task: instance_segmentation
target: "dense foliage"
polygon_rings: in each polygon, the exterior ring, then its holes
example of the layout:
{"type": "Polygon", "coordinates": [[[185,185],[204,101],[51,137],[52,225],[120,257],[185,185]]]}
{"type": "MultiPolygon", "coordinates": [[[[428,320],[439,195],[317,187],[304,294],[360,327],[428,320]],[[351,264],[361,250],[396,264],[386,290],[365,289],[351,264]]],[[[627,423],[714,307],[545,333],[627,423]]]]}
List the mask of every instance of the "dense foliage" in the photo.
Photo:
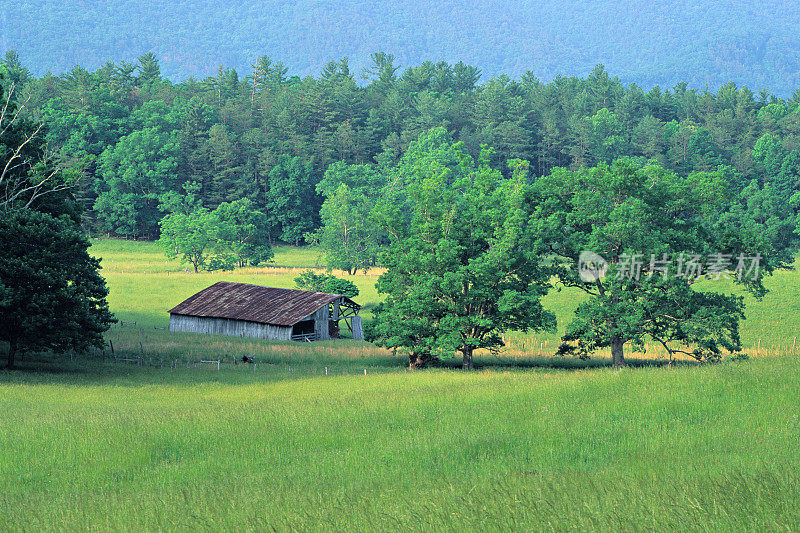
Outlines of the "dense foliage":
{"type": "Polygon", "coordinates": [[[99,274],[99,260],[89,256],[87,250],[90,244],[78,225],[66,215],[57,217],[31,209],[22,209],[0,217],[0,340],[8,343],[7,366],[12,368],[17,353],[27,351],[82,351],[91,346],[102,346],[102,333],[106,331],[113,319],[105,299],[108,292],[105,281],[99,274]]]}
{"type": "Polygon", "coordinates": [[[200,186],[194,182],[185,184],[186,193],[182,198],[175,195],[168,196],[160,207],[169,211],[159,223],[161,236],[158,241],[164,249],[166,256],[172,258],[180,256],[181,263],[190,263],[196,273],[202,268],[210,271],[219,270],[233,270],[236,266],[257,265],[272,258],[272,250],[266,232],[266,215],[256,209],[248,198],[222,203],[213,211],[204,207],[196,194],[200,186]]]}
{"type": "Polygon", "coordinates": [[[575,320],[568,326],[560,352],[585,355],[601,348],[611,348],[614,365],[624,366],[623,344],[631,342],[641,350],[647,338],[660,342],[671,355],[681,352],[700,360],[719,360],[724,350],[731,352],[740,350],[739,320],[744,318],[742,298],[718,293],[708,286],[696,291],[696,283],[704,278],[729,278],[750,288],[756,295],[763,293],[762,275],[790,262],[785,254],[773,253],[773,245],[752,225],[742,226],[739,206],[724,193],[731,188],[724,175],[715,172],[715,180],[686,179],[652,164],[642,166],[627,158],[593,168],[576,171],[560,169],[534,183],[536,232],[560,267],[555,271],[562,285],[581,289],[590,297],[577,308],[575,320]],[[588,251],[597,265],[581,268],[588,251]]]}
{"type": "Polygon", "coordinates": [[[304,290],[323,292],[331,294],[338,294],[353,298],[359,295],[359,289],[352,281],[345,279],[339,278],[331,274],[319,274],[311,270],[305,270],[298,276],[294,278],[295,283],[298,288],[304,290]]]}
{"type": "Polygon", "coordinates": [[[37,74],[65,72],[78,63],[94,70],[109,59],[121,60],[152,51],[164,58],[164,70],[173,81],[199,75],[213,75],[217,65],[228,65],[243,73],[261,52],[277,56],[301,76],[318,73],[332,57],[350,56],[356,73],[369,64],[369,53],[379,49],[394,51],[403,66],[415,65],[432,58],[473,63],[489,74],[519,76],[529,70],[546,81],[566,73],[587,73],[594,64],[602,62],[627,81],[670,87],[680,80],[714,89],[731,80],[788,94],[800,84],[799,69],[800,30],[795,4],[781,0],[765,0],[756,4],[743,0],[707,0],[700,2],[643,2],[635,0],[566,1],[542,0],[536,2],[488,0],[480,2],[402,0],[390,3],[349,0],[333,4],[311,0],[287,2],[245,0],[228,4],[183,1],[148,3],[120,0],[102,3],[79,1],[7,0],[2,8],[2,49],[17,49],[37,74]]]}
{"type": "Polygon", "coordinates": [[[0,342],[7,343],[7,368],[13,368],[17,352],[51,350],[59,353],[70,350],[81,351],[90,346],[101,346],[103,333],[114,319],[108,310],[106,283],[99,273],[99,261],[88,254],[89,242],[80,227],[80,210],[70,192],[71,180],[48,159],[41,127],[22,119],[12,85],[5,95],[0,87],[0,342]]]}
{"type": "Polygon", "coordinates": [[[800,93],[788,100],[728,83],[715,92],[692,89],[682,82],[671,89],[644,91],[635,85],[625,86],[599,66],[586,78],[559,78],[546,85],[529,74],[515,80],[501,74],[480,84],[481,71],[465,64],[425,63],[400,72],[392,55],[374,54],[368,84],[360,87],[346,60],[329,63],[317,78],[291,76],[285,66],[262,57],[247,74],[221,67],[217,75],[174,85],[160,75],[158,58],[147,53],[135,63],[107,64],[92,73],[78,66],[63,76],[32,77],[13,52],[3,59],[7,87],[13,79],[29,117],[46,123],[47,139],[63,166],[78,169],[84,176],[80,197],[88,209],[87,223],[93,230],[131,237],[157,238],[165,197],[181,192],[186,182],[199,183],[198,198],[207,209],[245,198],[268,218],[264,230],[268,239],[296,243],[308,238],[325,242],[342,241],[342,257],[329,257],[330,265],[352,271],[375,264],[375,242],[383,238],[364,229],[370,223],[363,216],[385,182],[384,176],[421,132],[440,125],[476,160],[484,143],[496,149],[488,164],[508,177],[508,159],[528,160],[532,177],[546,175],[559,166],[577,170],[628,155],[652,160],[678,175],[715,171],[723,164],[739,202],[758,211],[758,220],[771,235],[785,239],[791,235],[800,200],[786,201],[797,192],[800,172],[800,93]]]}
{"type": "Polygon", "coordinates": [[[388,270],[378,279],[377,289],[388,296],[375,311],[375,323],[370,336],[378,345],[409,350],[411,367],[422,366],[438,355],[462,353],[464,369],[472,369],[475,349],[493,349],[503,345],[502,335],[506,330],[535,331],[555,328],[555,317],[544,309],[540,300],[549,288],[551,270],[541,266],[539,239],[531,222],[532,205],[526,180],[527,162],[514,161],[517,172],[506,180],[488,165],[490,150],[484,150],[476,162],[450,139],[444,128],[434,128],[413,142],[393,173],[398,186],[388,188],[378,209],[381,223],[392,237],[383,259],[388,270]]]}

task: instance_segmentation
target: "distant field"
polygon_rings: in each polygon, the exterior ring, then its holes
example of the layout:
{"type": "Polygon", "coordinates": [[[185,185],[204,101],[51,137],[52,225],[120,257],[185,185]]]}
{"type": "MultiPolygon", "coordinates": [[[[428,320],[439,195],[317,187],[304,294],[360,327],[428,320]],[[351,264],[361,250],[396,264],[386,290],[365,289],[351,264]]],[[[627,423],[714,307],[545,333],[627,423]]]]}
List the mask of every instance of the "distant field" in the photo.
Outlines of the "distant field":
{"type": "MultiPolygon", "coordinates": [[[[509,347],[498,358],[485,353],[478,358],[479,371],[469,373],[443,368],[407,373],[403,356],[354,340],[290,343],[166,332],[168,309],[194,292],[220,279],[289,287],[302,266],[315,265],[316,249],[278,248],[275,266],[225,273],[188,273],[151,243],[98,240],[91,251],[102,258],[113,312],[136,325],[115,326],[107,335],[117,355],[137,359],[135,363],[113,362],[110,348],[71,360],[64,356],[27,356],[15,372],[0,371],[0,531],[270,530],[518,530],[795,531],[800,523],[800,355],[788,345],[797,331],[798,273],[785,271],[769,281],[774,292],[762,302],[750,303],[745,333],[753,358],[714,365],[678,364],[665,368],[655,352],[630,358],[634,368],[613,371],[603,355],[588,361],[552,357],[556,335],[508,334],[509,347]],[[243,355],[255,355],[257,365],[232,364],[243,355]],[[221,359],[221,365],[200,362],[221,359]]],[[[547,297],[547,305],[565,321],[579,300],[573,292],[563,290],[547,297]]],[[[373,272],[351,277],[363,293],[356,299],[369,310],[378,300],[373,272]]]]}
{"type": "MultiPolygon", "coordinates": [[[[109,303],[112,309],[122,321],[136,321],[138,325],[150,330],[154,327],[167,327],[169,318],[168,310],[187,297],[219,280],[233,281],[288,288],[295,288],[294,279],[305,268],[322,268],[320,252],[317,248],[284,246],[276,248],[274,262],[264,267],[239,269],[233,272],[194,273],[174,260],[166,260],[161,249],[155,243],[107,239],[94,240],[91,252],[102,259],[103,272],[110,287],[109,303]]],[[[800,345],[795,340],[800,334],[800,271],[783,271],[768,279],[766,284],[771,291],[761,302],[747,296],[746,320],[742,324],[742,337],[746,350],[753,355],[772,355],[791,351],[800,354],[800,345]]],[[[560,336],[583,296],[579,290],[562,289],[552,291],[545,299],[545,306],[557,315],[559,329],[557,333],[510,333],[505,336],[508,346],[505,355],[518,359],[525,356],[545,356],[555,352],[560,336]]],[[[356,299],[364,308],[363,315],[368,318],[372,307],[380,301],[374,285],[380,272],[374,269],[365,275],[361,272],[352,276],[338,271],[334,274],[351,279],[359,288],[360,294],[356,299]]],[[[735,290],[730,282],[709,282],[704,285],[710,289],[735,290]]],[[[649,345],[649,353],[641,356],[649,359],[663,357],[664,351],[649,345]]]]}

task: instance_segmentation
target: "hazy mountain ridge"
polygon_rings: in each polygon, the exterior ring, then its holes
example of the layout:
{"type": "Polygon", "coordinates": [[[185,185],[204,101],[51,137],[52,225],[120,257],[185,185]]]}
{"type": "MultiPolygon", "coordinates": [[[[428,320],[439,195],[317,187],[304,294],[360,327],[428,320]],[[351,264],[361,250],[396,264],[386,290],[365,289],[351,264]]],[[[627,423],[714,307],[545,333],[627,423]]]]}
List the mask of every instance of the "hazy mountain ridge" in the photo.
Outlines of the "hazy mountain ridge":
{"type": "Polygon", "coordinates": [[[130,60],[147,51],[154,51],[161,60],[163,73],[175,81],[214,74],[219,65],[232,66],[245,75],[256,58],[265,54],[288,65],[292,74],[317,74],[328,61],[347,56],[356,72],[368,63],[371,52],[381,50],[393,53],[404,68],[428,60],[463,61],[481,68],[485,77],[500,73],[516,77],[529,70],[546,81],[558,75],[584,75],[600,62],[626,82],[669,87],[682,80],[693,86],[714,88],[729,81],[786,95],[800,86],[800,10],[775,0],[767,0],[756,7],[744,1],[672,2],[669,7],[636,0],[584,2],[537,2],[487,0],[466,5],[452,0],[433,2],[404,1],[380,4],[359,0],[244,1],[225,7],[211,1],[148,3],[121,0],[99,3],[82,0],[10,0],[0,15],[0,47],[18,50],[26,66],[36,74],[63,72],[78,64],[91,70],[109,61],[130,60]]]}

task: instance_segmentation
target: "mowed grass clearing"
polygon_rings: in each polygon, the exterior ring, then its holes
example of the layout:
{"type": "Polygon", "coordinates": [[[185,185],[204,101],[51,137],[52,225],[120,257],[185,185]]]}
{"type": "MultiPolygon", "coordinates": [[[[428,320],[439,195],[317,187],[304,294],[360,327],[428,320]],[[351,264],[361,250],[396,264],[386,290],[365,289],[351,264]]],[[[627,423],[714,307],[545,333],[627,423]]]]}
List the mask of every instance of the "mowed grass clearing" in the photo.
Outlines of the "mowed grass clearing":
{"type": "MultiPolygon", "coordinates": [[[[684,364],[656,368],[657,356],[648,353],[633,361],[641,366],[621,371],[606,368],[603,356],[587,362],[546,356],[555,349],[556,335],[508,334],[509,350],[500,358],[482,355],[480,372],[466,373],[445,369],[406,373],[402,356],[350,340],[305,344],[168,333],[168,309],[196,291],[220,279],[292,288],[294,275],[319,257],[315,249],[278,249],[275,266],[221,274],[187,273],[152,244],[102,240],[92,250],[103,258],[112,311],[137,326],[115,326],[108,335],[119,354],[143,358],[143,367],[110,362],[110,350],[74,360],[52,356],[26,357],[19,371],[0,373],[0,523],[3,530],[452,530],[663,530],[794,531],[800,522],[800,373],[798,352],[773,344],[795,331],[796,272],[781,273],[769,282],[780,290],[749,306],[745,335],[755,358],[707,366],[684,364]],[[257,367],[230,364],[244,354],[256,354],[257,367]],[[223,358],[222,370],[192,361],[223,358]],[[781,317],[777,333],[768,328],[781,317]],[[751,343],[761,337],[762,349],[751,343]]],[[[351,277],[363,291],[357,300],[369,310],[377,301],[374,272],[351,277]]],[[[580,299],[566,290],[547,297],[562,323],[580,299]]]]}

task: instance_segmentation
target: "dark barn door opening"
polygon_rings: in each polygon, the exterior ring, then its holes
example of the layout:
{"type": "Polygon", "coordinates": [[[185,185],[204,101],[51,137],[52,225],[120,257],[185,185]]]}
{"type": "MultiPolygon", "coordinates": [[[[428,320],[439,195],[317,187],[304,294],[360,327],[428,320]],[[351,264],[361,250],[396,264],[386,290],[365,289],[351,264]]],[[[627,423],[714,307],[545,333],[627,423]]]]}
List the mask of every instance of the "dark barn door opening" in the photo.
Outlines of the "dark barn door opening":
{"type": "Polygon", "coordinates": [[[293,327],[292,334],[292,340],[299,341],[312,341],[317,340],[315,331],[314,322],[313,320],[307,320],[296,323],[293,327]]]}

